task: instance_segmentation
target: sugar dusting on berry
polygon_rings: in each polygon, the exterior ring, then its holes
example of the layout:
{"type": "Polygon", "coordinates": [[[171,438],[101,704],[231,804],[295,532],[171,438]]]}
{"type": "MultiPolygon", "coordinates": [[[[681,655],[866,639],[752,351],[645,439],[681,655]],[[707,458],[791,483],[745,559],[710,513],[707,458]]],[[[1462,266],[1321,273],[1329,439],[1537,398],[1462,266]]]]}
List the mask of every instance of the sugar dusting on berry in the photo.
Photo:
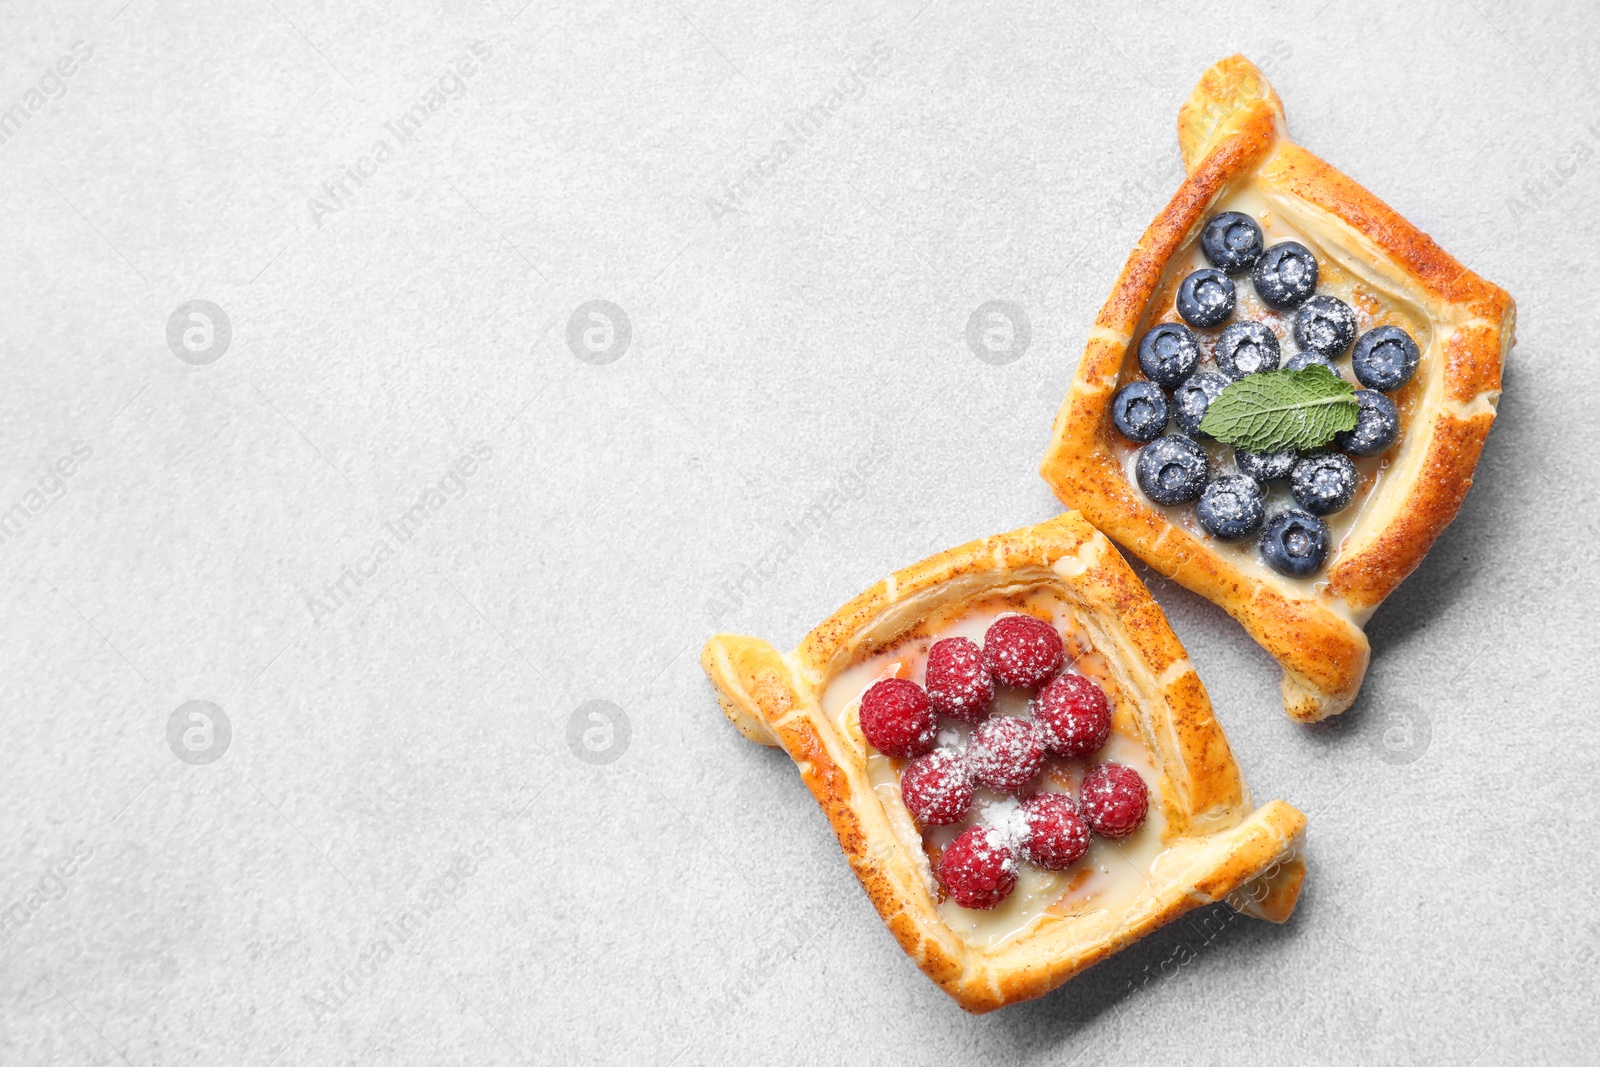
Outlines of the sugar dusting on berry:
{"type": "Polygon", "coordinates": [[[965,817],[973,802],[974,796],[966,760],[952,749],[940,749],[913,760],[902,773],[900,784],[903,801],[917,822],[926,826],[941,826],[956,823],[965,817]]]}
{"type": "Polygon", "coordinates": [[[1083,758],[1099,750],[1109,740],[1111,725],[1109,702],[1103,690],[1091,680],[1079,674],[1063,674],[1044,686],[1034,704],[1034,716],[1039,725],[1041,736],[1051,752],[1069,758],[1083,758]]]}
{"type": "Polygon", "coordinates": [[[934,747],[938,725],[937,717],[927,696],[919,686],[903,678],[887,678],[879,681],[869,688],[861,699],[858,718],[863,735],[874,748],[888,756],[907,759],[924,754],[934,747]]]}
{"type": "Polygon", "coordinates": [[[1029,835],[1029,826],[1022,802],[1011,796],[998,800],[991,800],[981,804],[979,821],[987,830],[991,847],[1004,850],[1012,856],[1015,868],[1015,857],[1019,854],[1029,835]]]}
{"type": "Polygon", "coordinates": [[[1015,614],[1002,616],[991,625],[985,635],[983,651],[986,662],[995,679],[1003,684],[1015,687],[1036,688],[1058,672],[1064,657],[1064,647],[1059,633],[1053,624],[1029,615],[1015,614]]]}
{"type": "Polygon", "coordinates": [[[929,651],[926,663],[925,681],[928,694],[939,714],[976,724],[988,714],[988,708],[994,696],[994,685],[982,651],[974,642],[961,636],[937,641],[929,651]]]}
{"type": "Polygon", "coordinates": [[[983,843],[990,852],[998,857],[998,862],[1001,870],[1013,874],[1019,870],[1016,848],[1007,835],[997,828],[983,826],[983,843]]]}
{"type": "Polygon", "coordinates": [[[1148,788],[1139,773],[1130,767],[1114,763],[1103,763],[1091,769],[1085,777],[1080,790],[1080,803],[1083,819],[1097,834],[1119,840],[1130,835],[1142,825],[1148,812],[1148,788]]]}
{"type": "Polygon", "coordinates": [[[1021,718],[997,717],[985,721],[974,730],[968,748],[968,756],[974,776],[979,782],[999,792],[1015,793],[1029,785],[1042,769],[1045,751],[1043,741],[1034,723],[1021,718]]]}
{"type": "Polygon", "coordinates": [[[1091,844],[1091,832],[1083,822],[1073,801],[1066,793],[1039,793],[1025,801],[1023,807],[1028,829],[1028,836],[1022,847],[1025,856],[1032,863],[1047,870],[1058,871],[1067,869],[1085,856],[1091,844]]]}
{"type": "Polygon", "coordinates": [[[1017,862],[1014,850],[1008,848],[996,832],[985,826],[973,826],[957,837],[942,855],[939,870],[940,879],[956,903],[962,907],[980,910],[992,909],[1007,898],[1017,885],[1017,862]]]}

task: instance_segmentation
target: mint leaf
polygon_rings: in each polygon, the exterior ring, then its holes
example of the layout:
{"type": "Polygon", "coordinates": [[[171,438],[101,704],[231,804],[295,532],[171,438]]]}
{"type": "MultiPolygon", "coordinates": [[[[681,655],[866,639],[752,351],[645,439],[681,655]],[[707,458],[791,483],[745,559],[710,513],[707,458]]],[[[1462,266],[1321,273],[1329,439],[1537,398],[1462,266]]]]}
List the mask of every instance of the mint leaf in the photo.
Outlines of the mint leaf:
{"type": "Polygon", "coordinates": [[[1328,443],[1335,435],[1355,428],[1359,410],[1352,385],[1321,364],[1314,364],[1302,370],[1284,370],[1255,373],[1231,384],[1210,404],[1199,429],[1225,443],[1250,452],[1272,452],[1315,449],[1328,443]]]}

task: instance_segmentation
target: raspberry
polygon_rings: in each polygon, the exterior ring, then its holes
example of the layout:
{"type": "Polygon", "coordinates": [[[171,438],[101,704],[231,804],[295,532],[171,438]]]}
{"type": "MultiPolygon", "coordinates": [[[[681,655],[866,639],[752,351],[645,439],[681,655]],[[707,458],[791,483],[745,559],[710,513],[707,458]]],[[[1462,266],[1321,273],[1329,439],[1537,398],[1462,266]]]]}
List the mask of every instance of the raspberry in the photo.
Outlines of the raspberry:
{"type": "Polygon", "coordinates": [[[1092,768],[1085,776],[1080,791],[1080,814],[1091,829],[1105,837],[1118,839],[1130,836],[1143,822],[1148,812],[1148,789],[1138,771],[1120,764],[1106,763],[1092,768]]]}
{"type": "Polygon", "coordinates": [[[981,649],[973,642],[965,638],[957,637],[938,641],[931,648],[927,656],[925,681],[928,694],[937,713],[976,725],[985,718],[994,693],[994,686],[981,649]]]}
{"type": "Polygon", "coordinates": [[[1042,740],[1034,724],[1026,719],[1002,716],[986,720],[975,728],[969,741],[968,758],[973,776],[979,783],[999,792],[1016,794],[1034,780],[1040,772],[1045,754],[1042,740]]]}
{"type": "Polygon", "coordinates": [[[1071,759],[1086,758],[1103,747],[1110,735],[1111,718],[1108,700],[1102,689],[1088,678],[1074,674],[1064,674],[1048,684],[1039,693],[1033,708],[1033,717],[1039,727],[1047,747],[1052,753],[1071,759]]]}
{"type": "Polygon", "coordinates": [[[970,810],[974,797],[965,760],[951,749],[939,749],[913,760],[902,773],[900,785],[904,803],[918,822],[926,826],[942,826],[958,822],[970,810]]]}
{"type": "Polygon", "coordinates": [[[909,759],[931,751],[936,743],[937,717],[927,695],[920,687],[905,679],[890,678],[881,680],[868,689],[861,699],[859,714],[860,726],[865,737],[879,752],[892,757],[909,759]]]}
{"type": "Polygon", "coordinates": [[[1037,793],[1023,801],[1022,806],[1028,829],[1028,836],[1023,846],[1025,856],[1037,866],[1054,871],[1065,870],[1084,856],[1091,842],[1091,832],[1083,821],[1069,794],[1056,792],[1037,793]]]}
{"type": "Polygon", "coordinates": [[[1005,900],[1015,888],[1017,881],[1017,861],[1014,852],[1002,842],[998,833],[986,827],[974,826],[963,832],[944,850],[939,867],[940,879],[954,901],[964,908],[988,910],[1005,900]]]}
{"type": "Polygon", "coordinates": [[[1028,615],[1007,615],[996,620],[985,633],[984,648],[985,660],[995,679],[1006,685],[1034,689],[1051,677],[1061,666],[1064,656],[1063,641],[1052,624],[1028,615]]]}

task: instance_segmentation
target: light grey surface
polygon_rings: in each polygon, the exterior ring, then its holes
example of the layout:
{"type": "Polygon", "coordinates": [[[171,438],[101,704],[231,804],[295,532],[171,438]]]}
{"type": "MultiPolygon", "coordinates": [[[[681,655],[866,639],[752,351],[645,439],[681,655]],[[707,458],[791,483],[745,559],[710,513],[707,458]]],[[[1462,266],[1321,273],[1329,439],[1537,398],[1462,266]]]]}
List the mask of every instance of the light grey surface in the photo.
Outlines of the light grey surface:
{"type": "Polygon", "coordinates": [[[7,4],[0,21],[0,108],[19,101],[78,40],[93,53],[0,149],[3,509],[22,503],[59,458],[93,450],[1,549],[0,907],[23,909],[0,943],[0,1063],[11,1064],[359,1064],[577,1062],[1192,1063],[1573,1062],[1596,1045],[1595,569],[1595,271],[1600,19],[1572,4],[1308,2],[1225,5],[776,4],[492,5],[107,2],[7,4]],[[1310,814],[1311,871],[1297,916],[1281,929],[1208,911],[1125,952],[1046,999],[978,1019],[964,1016],[907,962],[875,917],[787,759],[741,740],[718,713],[695,652],[717,623],[788,646],[858,588],[932,551],[1057,513],[1035,465],[1091,320],[1128,249],[1177,181],[1174,115],[1203,68],[1239,49],[1267,65],[1298,140],[1368,186],[1521,303],[1499,421],[1460,519],[1370,625],[1375,660],[1356,710],[1311,730],[1281,716],[1274,663],[1218,610],[1162,580],[1151,583],[1205,679],[1258,799],[1284,797],[1310,814]],[[324,191],[479,40],[491,55],[338,206],[324,191]],[[992,299],[1025,309],[1032,343],[1014,363],[980,363],[963,340],[970,313],[992,299]],[[233,325],[228,351],[198,367],[168,350],[168,318],[189,299],[214,301],[233,325]],[[614,363],[580,362],[566,344],[572,310],[600,298],[626,310],[632,342],[614,363]],[[220,706],[233,733],[221,759],[192,765],[169,749],[169,717],[191,699],[220,706]],[[604,764],[584,744],[593,699],[622,709],[604,764]],[[784,126],[843,86],[825,124],[800,144],[784,126]],[[422,532],[403,542],[385,527],[421,500],[422,532]],[[324,591],[348,566],[368,571],[347,602],[324,591]],[[858,89],[846,69],[880,41],[880,64],[858,89]],[[710,205],[762,160],[731,213],[710,205]],[[470,477],[446,477],[481,442],[470,477]]]}

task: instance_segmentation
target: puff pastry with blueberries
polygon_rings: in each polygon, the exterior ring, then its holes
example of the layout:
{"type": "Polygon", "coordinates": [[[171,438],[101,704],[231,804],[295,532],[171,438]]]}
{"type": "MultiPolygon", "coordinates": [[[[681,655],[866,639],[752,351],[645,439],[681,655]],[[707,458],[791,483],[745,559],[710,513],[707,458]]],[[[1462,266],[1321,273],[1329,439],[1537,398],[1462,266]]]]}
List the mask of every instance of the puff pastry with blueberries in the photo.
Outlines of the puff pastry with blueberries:
{"type": "Polygon", "coordinates": [[[1236,55],[1208,69],[1178,116],[1179,139],[1187,177],[1134,249],[1092,328],[1085,353],[1057,416],[1041,472],[1060,498],[1159,572],[1222,606],[1281,663],[1284,708],[1292,718],[1311,722],[1342,711],[1354,701],[1369,662],[1365,620],[1418,564],[1459,510],[1496,411],[1502,358],[1514,342],[1515,304],[1505,292],[1474,274],[1374,195],[1288,139],[1280,100],[1256,66],[1236,55]]]}
{"type": "Polygon", "coordinates": [[[1280,800],[1255,808],[1201,683],[1160,609],[1109,540],[1070,511],[1051,521],[950,549],[879,581],[820,624],[788,655],[755,638],[718,634],[705,645],[701,660],[729,720],[748,739],[781,748],[793,759],[881,918],[915,964],[969,1012],[983,1012],[1043,994],[1147,933],[1202,905],[1223,900],[1238,911],[1279,923],[1293,912],[1304,876],[1302,813],[1280,800]]]}

